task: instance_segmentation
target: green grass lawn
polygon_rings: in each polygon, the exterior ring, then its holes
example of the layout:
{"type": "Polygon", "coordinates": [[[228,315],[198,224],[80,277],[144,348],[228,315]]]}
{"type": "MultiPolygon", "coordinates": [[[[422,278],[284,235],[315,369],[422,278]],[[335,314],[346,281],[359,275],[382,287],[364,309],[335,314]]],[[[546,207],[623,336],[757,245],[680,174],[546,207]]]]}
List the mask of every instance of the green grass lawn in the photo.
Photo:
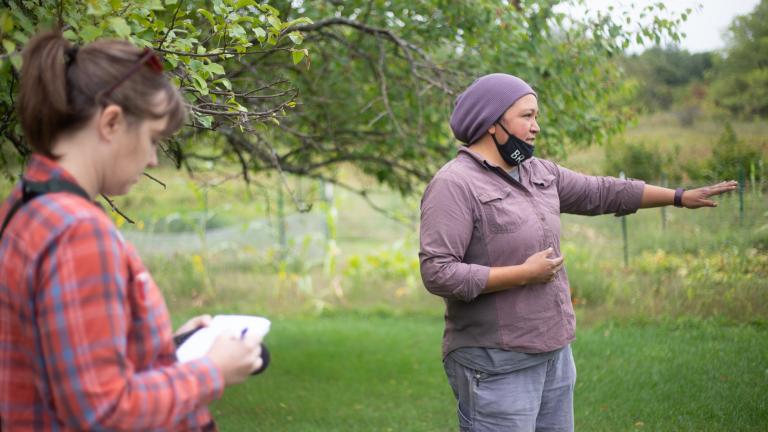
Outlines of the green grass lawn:
{"type": "MultiPolygon", "coordinates": [[[[311,319],[276,319],[266,341],[273,355],[273,364],[264,375],[252,378],[245,384],[227,390],[223,399],[214,405],[213,410],[222,431],[456,431],[453,397],[444,376],[440,359],[442,319],[439,315],[368,316],[356,314],[341,314],[311,319]]],[[[768,329],[763,326],[733,326],[712,321],[686,321],[681,323],[602,325],[580,329],[574,346],[578,375],[575,397],[576,431],[764,431],[768,429],[768,329]]]]}

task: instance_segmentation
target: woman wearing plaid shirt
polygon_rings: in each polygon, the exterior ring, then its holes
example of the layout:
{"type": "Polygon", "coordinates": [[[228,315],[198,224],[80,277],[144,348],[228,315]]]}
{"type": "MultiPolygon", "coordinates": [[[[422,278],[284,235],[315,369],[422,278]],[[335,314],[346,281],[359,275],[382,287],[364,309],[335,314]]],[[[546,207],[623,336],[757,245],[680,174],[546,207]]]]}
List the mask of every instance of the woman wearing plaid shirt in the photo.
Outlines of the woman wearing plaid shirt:
{"type": "MultiPolygon", "coordinates": [[[[127,193],[146,168],[157,165],[157,142],[181,128],[186,113],[181,96],[162,73],[162,62],[151,49],[140,49],[124,41],[97,41],[79,48],[72,46],[56,31],[34,37],[24,49],[18,113],[26,140],[34,150],[22,179],[0,209],[0,220],[6,221],[0,235],[0,430],[216,430],[206,404],[220,397],[225,386],[240,382],[262,365],[260,340],[254,337],[241,340],[234,335],[221,335],[205,357],[181,364],[176,361],[170,318],[161,294],[133,248],[122,237],[108,216],[91,200],[99,194],[118,195],[127,193]]],[[[208,316],[191,319],[178,333],[207,323],[208,316]]]]}

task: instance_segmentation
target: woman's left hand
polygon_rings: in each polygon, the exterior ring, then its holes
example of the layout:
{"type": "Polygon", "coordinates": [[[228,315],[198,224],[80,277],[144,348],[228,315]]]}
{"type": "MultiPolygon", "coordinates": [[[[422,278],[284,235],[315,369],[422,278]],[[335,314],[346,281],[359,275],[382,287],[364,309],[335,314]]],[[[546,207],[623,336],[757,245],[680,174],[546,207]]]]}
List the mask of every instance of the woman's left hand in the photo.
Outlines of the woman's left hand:
{"type": "Polygon", "coordinates": [[[179,328],[173,335],[176,336],[182,334],[200,327],[205,327],[209,326],[212,320],[211,316],[207,314],[203,315],[197,316],[188,321],[179,328]]]}
{"type": "Polygon", "coordinates": [[[713,185],[685,191],[682,196],[681,200],[684,207],[690,209],[696,209],[702,207],[716,207],[717,203],[708,198],[711,197],[735,190],[739,182],[733,181],[725,181],[713,185]]]}

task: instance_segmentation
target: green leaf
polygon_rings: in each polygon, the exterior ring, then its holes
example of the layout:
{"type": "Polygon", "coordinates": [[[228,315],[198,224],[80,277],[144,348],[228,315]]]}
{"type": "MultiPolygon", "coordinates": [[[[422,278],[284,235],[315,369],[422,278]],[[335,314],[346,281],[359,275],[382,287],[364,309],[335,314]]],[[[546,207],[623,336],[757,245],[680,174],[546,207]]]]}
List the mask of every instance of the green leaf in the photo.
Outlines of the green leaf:
{"type": "Polygon", "coordinates": [[[190,69],[193,71],[197,72],[198,71],[203,67],[203,63],[199,60],[195,59],[191,60],[190,60],[188,64],[190,69]]]}
{"type": "Polygon", "coordinates": [[[15,52],[16,48],[16,44],[12,41],[7,39],[3,39],[2,41],[3,49],[4,47],[6,53],[11,53],[15,52]]]}
{"type": "Polygon", "coordinates": [[[28,42],[29,38],[29,36],[21,31],[14,31],[12,35],[16,42],[17,42],[22,45],[24,45],[28,42]]]}
{"type": "Polygon", "coordinates": [[[193,73],[189,75],[193,80],[192,84],[195,89],[199,91],[203,95],[207,95],[209,92],[208,88],[207,83],[204,79],[197,74],[193,73]]]}
{"type": "Polygon", "coordinates": [[[78,37],[72,29],[66,29],[62,34],[64,38],[71,42],[76,42],[78,39],[78,37]]]}
{"type": "Polygon", "coordinates": [[[174,55],[167,55],[163,57],[164,60],[169,63],[171,67],[170,69],[174,69],[177,67],[178,63],[178,58],[174,55]]]}
{"type": "Polygon", "coordinates": [[[236,38],[241,38],[245,37],[246,33],[246,31],[241,25],[234,23],[233,23],[228,26],[230,36],[236,38]]]}
{"type": "Polygon", "coordinates": [[[248,109],[237,102],[234,98],[229,98],[228,102],[231,106],[233,108],[237,111],[242,112],[248,112],[248,109]]]}
{"type": "Polygon", "coordinates": [[[131,34],[131,29],[125,20],[121,17],[113,17],[108,19],[110,27],[114,32],[117,36],[125,38],[131,34]]]}
{"type": "Polygon", "coordinates": [[[232,85],[229,79],[225,78],[221,78],[221,79],[215,81],[215,83],[222,84],[226,89],[231,91],[232,89],[232,85]]]}
{"type": "Polygon", "coordinates": [[[265,4],[260,4],[256,6],[264,12],[279,17],[280,13],[277,9],[269,5],[265,4]]]}
{"type": "Polygon", "coordinates": [[[28,34],[32,34],[35,32],[36,28],[35,24],[24,14],[19,10],[14,10],[13,13],[16,19],[16,23],[20,25],[24,30],[28,34]]]}
{"type": "Polygon", "coordinates": [[[3,11],[0,15],[0,30],[4,33],[10,33],[14,27],[14,23],[13,18],[7,11],[3,11]]]}
{"type": "Polygon", "coordinates": [[[293,52],[292,50],[292,55],[293,63],[296,64],[300,63],[305,56],[306,55],[305,50],[294,50],[293,52]]]}
{"type": "Polygon", "coordinates": [[[21,70],[22,62],[22,56],[17,53],[10,56],[10,61],[17,71],[21,70]]]}
{"type": "Polygon", "coordinates": [[[263,28],[259,27],[254,27],[253,31],[259,41],[262,42],[266,37],[266,32],[263,28]]]}
{"type": "Polygon", "coordinates": [[[303,41],[303,37],[300,32],[295,31],[288,34],[288,35],[292,42],[297,45],[301,44],[303,41]]]}
{"type": "Polygon", "coordinates": [[[197,121],[203,126],[207,128],[211,128],[213,119],[213,117],[209,115],[198,115],[197,117],[197,121]]]}
{"type": "Polygon", "coordinates": [[[101,37],[102,33],[101,29],[93,25],[86,25],[81,29],[79,33],[81,39],[82,37],[83,42],[90,42],[95,40],[101,37]]]}
{"type": "Polygon", "coordinates": [[[197,13],[203,15],[208,21],[212,28],[215,28],[215,21],[214,17],[212,13],[205,9],[201,8],[197,10],[197,13]]]}
{"type": "Polygon", "coordinates": [[[310,24],[314,22],[309,18],[307,17],[302,17],[297,19],[296,19],[289,22],[285,24],[287,26],[285,27],[290,27],[301,24],[310,24]]]}
{"type": "Polygon", "coordinates": [[[217,63],[210,63],[205,65],[204,64],[204,69],[211,73],[212,74],[217,75],[221,75],[225,74],[225,70],[223,66],[217,63]]]}
{"type": "Polygon", "coordinates": [[[146,7],[150,10],[165,10],[165,8],[161,0],[149,0],[147,3],[146,7]]]}
{"type": "Polygon", "coordinates": [[[278,31],[282,29],[282,23],[277,17],[273,16],[269,16],[268,15],[267,20],[272,27],[278,31]]]}

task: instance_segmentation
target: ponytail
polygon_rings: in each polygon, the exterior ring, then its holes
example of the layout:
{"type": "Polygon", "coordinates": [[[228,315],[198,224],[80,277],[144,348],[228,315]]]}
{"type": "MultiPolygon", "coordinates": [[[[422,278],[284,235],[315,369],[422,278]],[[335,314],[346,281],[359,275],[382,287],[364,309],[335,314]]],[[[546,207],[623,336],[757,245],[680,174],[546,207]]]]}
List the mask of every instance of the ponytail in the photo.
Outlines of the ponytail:
{"type": "Polygon", "coordinates": [[[73,116],[68,101],[68,89],[66,52],[73,47],[59,32],[48,32],[39,35],[30,40],[23,51],[23,67],[20,81],[21,85],[19,101],[19,116],[27,141],[32,148],[47,156],[52,157],[50,145],[59,131],[80,125],[88,116],[87,115],[73,116]]]}

